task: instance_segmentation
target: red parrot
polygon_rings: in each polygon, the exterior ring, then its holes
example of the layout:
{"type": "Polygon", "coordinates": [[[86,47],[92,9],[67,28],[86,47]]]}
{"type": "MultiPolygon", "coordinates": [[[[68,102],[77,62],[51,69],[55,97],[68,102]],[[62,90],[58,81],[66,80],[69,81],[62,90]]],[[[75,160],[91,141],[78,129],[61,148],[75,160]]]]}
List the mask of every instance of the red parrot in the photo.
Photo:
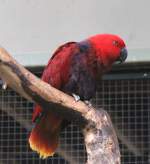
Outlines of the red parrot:
{"type": "MultiPolygon", "coordinates": [[[[113,63],[118,62],[123,62],[127,57],[127,52],[125,44],[123,40],[118,36],[110,34],[98,34],[80,42],[70,42],[66,43],[58,48],[53,55],[45,68],[42,76],[42,80],[48,83],[54,87],[70,95],[78,95],[82,101],[89,100],[95,95],[96,89],[96,84],[98,80],[104,73],[108,72],[111,68],[113,63]]],[[[35,122],[35,127],[33,128],[29,138],[29,142],[31,149],[38,152],[42,158],[45,158],[53,155],[58,145],[58,139],[61,128],[62,123],[64,119],[60,116],[56,115],[50,111],[45,110],[40,106],[36,104],[34,111],[32,121],[35,122]]]]}

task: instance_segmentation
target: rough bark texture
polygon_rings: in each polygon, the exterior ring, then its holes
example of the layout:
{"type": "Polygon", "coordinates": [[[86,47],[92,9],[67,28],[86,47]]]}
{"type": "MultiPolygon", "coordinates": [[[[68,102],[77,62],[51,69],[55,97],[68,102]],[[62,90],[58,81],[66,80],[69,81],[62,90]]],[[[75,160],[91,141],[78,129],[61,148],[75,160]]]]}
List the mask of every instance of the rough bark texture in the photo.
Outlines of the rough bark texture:
{"type": "Polygon", "coordinates": [[[108,115],[104,110],[100,109],[98,110],[93,110],[89,111],[85,117],[88,119],[88,123],[83,130],[83,132],[85,140],[87,153],[88,158],[87,164],[119,164],[120,162],[120,155],[117,137],[113,128],[112,123],[109,116],[108,115]]]}
{"type": "Polygon", "coordinates": [[[87,105],[80,101],[76,102],[72,97],[54,88],[48,84],[44,82],[35,76],[14,60],[8,53],[4,48],[0,48],[0,76],[7,85],[27,99],[31,101],[35,102],[39,104],[46,110],[51,110],[55,113],[64,117],[65,119],[77,122],[83,127],[83,131],[88,158],[87,160],[87,164],[120,164],[120,154],[119,150],[118,141],[113,127],[109,117],[107,113],[103,109],[96,110],[92,107],[88,107],[87,105]]]}

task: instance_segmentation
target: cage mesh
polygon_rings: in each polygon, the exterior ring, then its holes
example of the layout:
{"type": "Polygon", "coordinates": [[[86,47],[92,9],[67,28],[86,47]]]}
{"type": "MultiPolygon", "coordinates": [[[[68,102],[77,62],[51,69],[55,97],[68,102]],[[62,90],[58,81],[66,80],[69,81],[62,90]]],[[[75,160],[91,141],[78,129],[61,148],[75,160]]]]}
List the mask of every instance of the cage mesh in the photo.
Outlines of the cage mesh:
{"type": "MultiPolygon", "coordinates": [[[[148,126],[150,105],[150,79],[129,79],[120,80],[122,79],[105,80],[100,83],[99,89],[93,102],[98,109],[102,107],[109,112],[117,133],[119,140],[121,150],[121,154],[122,164],[148,164],[150,161],[148,161],[149,151],[150,153],[149,140],[150,136],[148,132],[149,128],[148,126]]],[[[33,104],[29,102],[8,88],[6,91],[0,89],[0,164],[70,164],[68,163],[76,164],[85,163],[86,159],[86,155],[85,150],[82,133],[76,125],[70,124],[66,129],[61,132],[60,142],[60,146],[57,151],[57,154],[52,157],[45,160],[39,159],[39,156],[34,152],[30,150],[28,143],[28,139],[29,133],[32,127],[31,121],[31,117],[33,108],[33,104]]]]}

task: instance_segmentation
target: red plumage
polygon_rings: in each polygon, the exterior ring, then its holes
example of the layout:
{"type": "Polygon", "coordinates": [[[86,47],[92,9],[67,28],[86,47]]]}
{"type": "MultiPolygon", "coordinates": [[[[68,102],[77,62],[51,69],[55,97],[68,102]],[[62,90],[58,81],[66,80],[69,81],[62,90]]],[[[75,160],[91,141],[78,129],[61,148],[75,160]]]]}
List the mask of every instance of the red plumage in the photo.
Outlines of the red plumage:
{"type": "MultiPolygon", "coordinates": [[[[103,34],[101,35],[97,35],[85,40],[81,42],[70,42],[65,44],[58,48],[52,57],[49,61],[47,66],[45,68],[42,76],[42,80],[50,84],[54,87],[67,93],[71,95],[74,93],[80,96],[81,100],[90,100],[94,96],[96,87],[96,83],[99,78],[106,72],[111,69],[112,64],[116,61],[124,61],[127,56],[127,52],[125,48],[125,44],[123,40],[119,37],[115,35],[107,34],[103,34]]],[[[31,148],[39,153],[41,157],[46,158],[44,157],[51,156],[54,152],[57,147],[59,134],[61,127],[62,122],[64,117],[54,115],[49,111],[45,111],[38,105],[36,105],[33,115],[33,123],[36,119],[38,120],[30,135],[29,142],[31,148]]]]}

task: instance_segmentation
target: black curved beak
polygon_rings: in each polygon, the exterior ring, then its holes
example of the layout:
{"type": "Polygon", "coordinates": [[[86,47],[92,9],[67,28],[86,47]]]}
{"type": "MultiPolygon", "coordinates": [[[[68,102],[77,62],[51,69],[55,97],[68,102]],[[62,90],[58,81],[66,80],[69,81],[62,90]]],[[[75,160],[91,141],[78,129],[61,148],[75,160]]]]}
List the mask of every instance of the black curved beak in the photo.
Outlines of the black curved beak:
{"type": "Polygon", "coordinates": [[[119,58],[115,61],[118,63],[123,63],[126,59],[128,55],[127,49],[126,48],[122,48],[120,54],[119,58]]]}

